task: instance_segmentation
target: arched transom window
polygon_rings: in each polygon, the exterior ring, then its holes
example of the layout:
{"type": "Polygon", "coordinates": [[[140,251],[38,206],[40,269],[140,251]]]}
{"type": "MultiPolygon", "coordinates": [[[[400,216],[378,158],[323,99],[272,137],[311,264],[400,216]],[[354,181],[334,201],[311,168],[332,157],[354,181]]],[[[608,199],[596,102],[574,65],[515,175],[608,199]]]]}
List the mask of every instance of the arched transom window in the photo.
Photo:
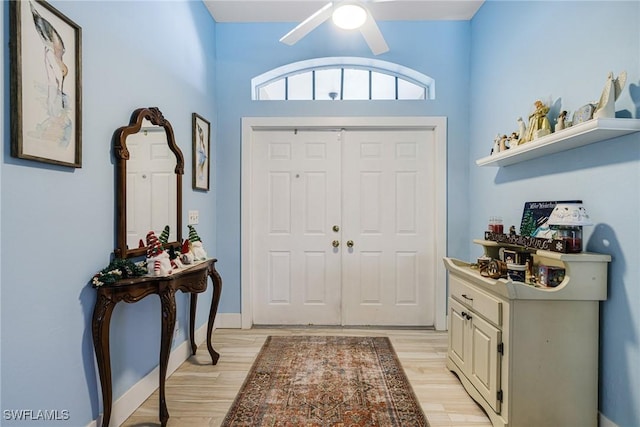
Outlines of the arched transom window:
{"type": "Polygon", "coordinates": [[[252,100],[418,100],[435,99],[435,81],[430,77],[409,68],[390,62],[367,58],[347,57],[330,57],[313,59],[289,64],[269,71],[252,79],[252,100]]]}

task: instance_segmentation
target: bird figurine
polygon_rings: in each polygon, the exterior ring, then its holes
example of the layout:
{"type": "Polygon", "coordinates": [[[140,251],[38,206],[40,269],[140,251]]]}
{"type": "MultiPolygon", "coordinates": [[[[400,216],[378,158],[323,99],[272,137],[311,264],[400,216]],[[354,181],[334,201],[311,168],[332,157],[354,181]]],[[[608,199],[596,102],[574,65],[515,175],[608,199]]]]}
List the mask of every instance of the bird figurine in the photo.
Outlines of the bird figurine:
{"type": "Polygon", "coordinates": [[[619,97],[626,82],[627,76],[626,71],[623,71],[618,77],[614,77],[613,72],[610,72],[600,98],[593,115],[593,118],[597,119],[602,118],[615,118],[615,102],[619,97]]]}

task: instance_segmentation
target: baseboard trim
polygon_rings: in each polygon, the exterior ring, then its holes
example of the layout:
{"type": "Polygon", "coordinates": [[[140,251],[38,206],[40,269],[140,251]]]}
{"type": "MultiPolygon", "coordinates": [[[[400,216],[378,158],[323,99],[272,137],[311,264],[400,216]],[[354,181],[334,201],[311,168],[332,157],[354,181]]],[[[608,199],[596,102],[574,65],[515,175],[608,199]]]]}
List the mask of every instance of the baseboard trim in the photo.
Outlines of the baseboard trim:
{"type": "Polygon", "coordinates": [[[612,421],[610,420],[600,412],[599,413],[599,427],[618,427],[618,425],[612,421]]]}
{"type": "MultiPolygon", "coordinates": [[[[119,398],[113,402],[110,425],[119,426],[124,423],[147,398],[153,394],[158,387],[159,368],[157,365],[153,370],[134,385],[119,398]]],[[[183,363],[191,356],[190,340],[186,339],[170,353],[167,371],[168,377],[183,363]]],[[[206,341],[206,335],[207,323],[195,331],[195,339],[197,346],[206,341]]],[[[86,427],[97,427],[102,425],[102,420],[103,414],[101,413],[98,418],[89,423],[86,427]]],[[[214,328],[220,323],[228,323],[223,320],[225,316],[221,313],[215,320],[214,328]]]]}
{"type": "Polygon", "coordinates": [[[226,329],[242,329],[242,320],[241,313],[218,313],[214,324],[215,328],[226,329]]]}

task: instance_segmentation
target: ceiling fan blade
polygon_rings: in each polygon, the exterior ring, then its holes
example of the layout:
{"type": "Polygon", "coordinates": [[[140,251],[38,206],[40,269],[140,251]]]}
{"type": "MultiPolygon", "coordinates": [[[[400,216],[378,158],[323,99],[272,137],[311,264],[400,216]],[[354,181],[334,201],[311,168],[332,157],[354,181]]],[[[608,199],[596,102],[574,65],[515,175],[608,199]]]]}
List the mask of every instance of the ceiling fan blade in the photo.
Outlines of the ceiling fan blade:
{"type": "Polygon", "coordinates": [[[368,45],[374,54],[378,55],[389,51],[389,48],[381,32],[369,10],[367,8],[367,19],[364,24],[360,27],[360,31],[368,45]]]}
{"type": "Polygon", "coordinates": [[[293,45],[330,17],[333,11],[333,2],[330,2],[324,6],[306,19],[279,40],[281,42],[289,45],[293,45]]]}

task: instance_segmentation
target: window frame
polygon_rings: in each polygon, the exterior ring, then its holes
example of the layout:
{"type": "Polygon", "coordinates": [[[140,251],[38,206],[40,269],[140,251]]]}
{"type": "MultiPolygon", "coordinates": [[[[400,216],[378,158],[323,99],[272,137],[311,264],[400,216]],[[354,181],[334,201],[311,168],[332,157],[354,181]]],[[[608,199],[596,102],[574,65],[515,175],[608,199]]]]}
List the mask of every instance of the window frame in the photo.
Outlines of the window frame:
{"type": "MultiPolygon", "coordinates": [[[[310,100],[318,100],[315,92],[316,86],[315,72],[319,70],[340,69],[340,90],[337,99],[343,100],[344,88],[344,73],[345,69],[365,70],[369,72],[369,100],[379,100],[372,97],[372,73],[378,73],[393,77],[395,84],[395,95],[393,100],[415,100],[422,101],[435,99],[435,79],[402,65],[370,58],[346,57],[328,57],[326,58],[317,58],[288,64],[273,69],[253,78],[251,82],[252,100],[265,101],[289,101],[289,84],[288,79],[293,76],[311,72],[312,95],[310,100]],[[285,90],[284,99],[261,99],[260,93],[263,88],[283,79],[285,80],[285,90]],[[398,99],[398,79],[423,89],[423,98],[398,99]]],[[[367,100],[366,98],[359,98],[356,100],[367,100]]]]}

